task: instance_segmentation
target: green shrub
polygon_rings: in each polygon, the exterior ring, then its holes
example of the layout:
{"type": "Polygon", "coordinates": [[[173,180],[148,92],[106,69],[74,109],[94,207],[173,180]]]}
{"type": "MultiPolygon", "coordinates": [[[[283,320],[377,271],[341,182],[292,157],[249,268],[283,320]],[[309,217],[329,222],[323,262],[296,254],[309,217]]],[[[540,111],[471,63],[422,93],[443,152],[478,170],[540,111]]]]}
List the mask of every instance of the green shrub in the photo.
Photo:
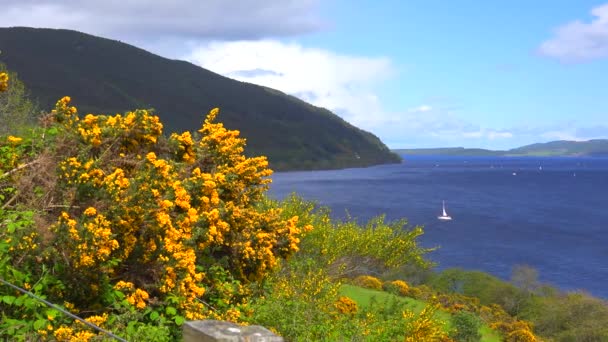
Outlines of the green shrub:
{"type": "Polygon", "coordinates": [[[449,336],[457,341],[468,342],[475,342],[481,340],[481,336],[479,330],[481,323],[478,317],[472,313],[465,311],[460,311],[460,312],[453,314],[451,319],[453,330],[449,336]]]}

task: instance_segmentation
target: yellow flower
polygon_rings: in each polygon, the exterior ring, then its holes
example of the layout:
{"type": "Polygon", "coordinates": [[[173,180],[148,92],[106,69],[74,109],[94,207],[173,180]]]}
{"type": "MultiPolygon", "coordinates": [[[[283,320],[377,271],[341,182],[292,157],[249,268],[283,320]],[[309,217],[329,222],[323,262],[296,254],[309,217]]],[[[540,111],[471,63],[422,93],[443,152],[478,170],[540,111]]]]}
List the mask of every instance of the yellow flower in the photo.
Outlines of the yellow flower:
{"type": "Polygon", "coordinates": [[[9,136],[8,136],[7,140],[11,145],[15,145],[19,144],[22,140],[22,138],[18,137],[16,137],[11,135],[9,136]]]}
{"type": "Polygon", "coordinates": [[[84,214],[91,217],[91,216],[95,216],[97,213],[96,209],[93,207],[88,207],[84,212],[84,214]]]}
{"type": "Polygon", "coordinates": [[[108,317],[108,315],[109,314],[105,313],[104,314],[100,316],[98,315],[91,316],[85,319],[87,321],[95,325],[100,326],[107,321],[108,317]]]}
{"type": "Polygon", "coordinates": [[[146,305],[145,301],[147,301],[149,297],[148,293],[145,291],[140,289],[136,289],[134,293],[132,295],[127,297],[126,300],[132,305],[139,309],[143,309],[147,306],[146,305]]]}
{"type": "Polygon", "coordinates": [[[55,330],[54,334],[55,338],[59,341],[66,341],[70,339],[72,337],[73,331],[71,328],[65,326],[61,326],[61,327],[55,330]]]}
{"type": "Polygon", "coordinates": [[[127,289],[125,290],[130,290],[134,288],[134,284],[130,282],[126,282],[121,280],[122,281],[120,281],[114,285],[114,289],[118,290],[127,289]]]}

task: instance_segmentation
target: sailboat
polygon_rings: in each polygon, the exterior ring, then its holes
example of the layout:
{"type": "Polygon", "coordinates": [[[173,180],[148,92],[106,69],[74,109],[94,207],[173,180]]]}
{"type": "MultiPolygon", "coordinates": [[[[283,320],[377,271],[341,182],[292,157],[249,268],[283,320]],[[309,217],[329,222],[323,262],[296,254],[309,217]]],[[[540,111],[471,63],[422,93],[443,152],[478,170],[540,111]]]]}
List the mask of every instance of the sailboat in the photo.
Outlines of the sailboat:
{"type": "Polygon", "coordinates": [[[443,212],[441,216],[438,216],[439,221],[440,220],[444,220],[447,221],[452,220],[451,216],[448,216],[445,209],[445,201],[443,201],[443,212]]]}

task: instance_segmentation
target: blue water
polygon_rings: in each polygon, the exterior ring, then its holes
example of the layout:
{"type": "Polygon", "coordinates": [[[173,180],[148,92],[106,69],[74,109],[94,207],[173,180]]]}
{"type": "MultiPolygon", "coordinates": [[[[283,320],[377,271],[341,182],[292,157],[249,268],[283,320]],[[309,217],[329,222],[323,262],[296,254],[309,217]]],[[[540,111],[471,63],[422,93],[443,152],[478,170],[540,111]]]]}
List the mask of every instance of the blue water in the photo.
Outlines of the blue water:
{"type": "Polygon", "coordinates": [[[401,164],[342,170],[275,173],[270,191],[271,197],[282,198],[293,192],[331,208],[335,218],[343,219],[349,215],[361,222],[381,214],[392,220],[406,217],[411,225],[423,225],[426,229],[420,243],[426,247],[440,246],[438,250],[429,254],[428,258],[438,263],[438,268],[459,267],[486,271],[503,279],[509,279],[513,266],[520,264],[530,265],[539,271],[541,281],[565,290],[583,289],[597,296],[608,298],[608,169],[608,158],[551,158],[404,156],[407,161],[401,164]],[[441,213],[441,201],[446,200],[446,210],[454,219],[445,223],[435,218],[441,213]]]}

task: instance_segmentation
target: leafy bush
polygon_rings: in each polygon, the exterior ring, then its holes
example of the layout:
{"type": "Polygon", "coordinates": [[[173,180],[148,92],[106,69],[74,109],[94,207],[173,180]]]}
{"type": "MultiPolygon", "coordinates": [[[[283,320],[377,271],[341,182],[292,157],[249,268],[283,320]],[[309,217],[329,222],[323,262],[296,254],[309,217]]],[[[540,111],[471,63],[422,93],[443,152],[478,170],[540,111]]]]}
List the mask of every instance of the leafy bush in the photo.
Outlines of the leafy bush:
{"type": "Polygon", "coordinates": [[[468,342],[473,342],[481,340],[481,336],[479,333],[479,329],[481,325],[479,318],[475,315],[469,312],[464,311],[460,311],[460,312],[453,314],[451,319],[452,323],[453,331],[449,336],[457,341],[468,342]]]}
{"type": "Polygon", "coordinates": [[[20,81],[15,73],[1,72],[5,69],[4,65],[0,64],[0,123],[0,135],[15,134],[23,133],[26,128],[33,125],[38,111],[36,105],[28,98],[29,94],[24,84],[20,81]],[[10,78],[10,87],[7,86],[10,78]]]}
{"type": "MultiPolygon", "coordinates": [[[[407,336],[431,336],[438,333],[434,328],[442,326],[427,310],[423,316],[414,314],[401,302],[380,303],[376,302],[364,307],[360,305],[355,306],[345,298],[340,298],[338,290],[347,275],[355,274],[374,265],[391,270],[410,263],[424,267],[428,265],[422,258],[422,254],[428,251],[417,246],[416,238],[423,232],[420,228],[410,231],[402,229],[403,223],[386,224],[380,217],[363,226],[350,222],[335,222],[330,219],[329,212],[295,196],[291,196],[281,203],[269,201],[265,205],[281,207],[283,215],[298,216],[297,226],[302,231],[299,251],[286,261],[281,263],[279,270],[267,279],[250,307],[252,311],[247,322],[272,328],[285,338],[298,341],[329,340],[402,340],[407,336]],[[363,260],[367,263],[357,271],[352,260],[363,260]],[[433,329],[424,330],[427,325],[433,329]]],[[[381,289],[382,283],[376,277],[359,277],[375,289],[381,289]]]]}

